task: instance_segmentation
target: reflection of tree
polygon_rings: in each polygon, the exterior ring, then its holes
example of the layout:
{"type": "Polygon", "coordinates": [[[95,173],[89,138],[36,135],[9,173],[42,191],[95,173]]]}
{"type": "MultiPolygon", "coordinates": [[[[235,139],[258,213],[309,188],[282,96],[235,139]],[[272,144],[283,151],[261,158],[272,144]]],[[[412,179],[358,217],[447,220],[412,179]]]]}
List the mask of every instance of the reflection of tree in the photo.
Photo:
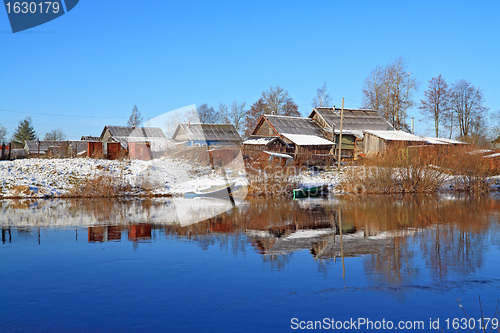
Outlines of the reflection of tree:
{"type": "Polygon", "coordinates": [[[377,254],[369,256],[365,261],[365,268],[368,272],[368,276],[372,278],[374,281],[388,283],[395,285],[398,285],[410,283],[411,280],[416,277],[417,273],[413,263],[414,253],[408,246],[408,245],[403,238],[400,239],[396,238],[390,246],[384,248],[377,254]]]}
{"type": "Polygon", "coordinates": [[[285,267],[290,261],[292,257],[292,254],[273,254],[271,255],[264,255],[263,258],[263,262],[269,266],[272,270],[283,270],[285,267]]]}
{"type": "Polygon", "coordinates": [[[425,259],[434,279],[443,279],[452,271],[462,274],[473,273],[483,265],[483,258],[486,248],[487,234],[484,232],[479,232],[460,230],[456,227],[448,225],[439,225],[434,229],[427,230],[420,235],[420,245],[425,259]]]}

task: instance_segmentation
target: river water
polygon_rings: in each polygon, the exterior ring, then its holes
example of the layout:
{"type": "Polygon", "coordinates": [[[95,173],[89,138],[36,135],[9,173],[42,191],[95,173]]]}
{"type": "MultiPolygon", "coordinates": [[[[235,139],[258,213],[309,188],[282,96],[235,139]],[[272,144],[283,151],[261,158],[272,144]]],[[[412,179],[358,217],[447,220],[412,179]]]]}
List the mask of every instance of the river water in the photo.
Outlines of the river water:
{"type": "MultiPolygon", "coordinates": [[[[118,200],[96,199],[38,200],[0,200],[0,226],[2,231],[0,246],[0,332],[135,331],[196,332],[291,332],[310,327],[323,331],[342,327],[344,331],[390,331],[400,325],[398,331],[474,331],[481,322],[481,309],[485,318],[494,318],[500,294],[500,197],[386,196],[346,196],[333,199],[309,199],[301,200],[255,199],[244,201],[235,208],[217,199],[142,199],[118,200]]],[[[497,321],[491,320],[486,329],[500,327],[497,321]]]]}

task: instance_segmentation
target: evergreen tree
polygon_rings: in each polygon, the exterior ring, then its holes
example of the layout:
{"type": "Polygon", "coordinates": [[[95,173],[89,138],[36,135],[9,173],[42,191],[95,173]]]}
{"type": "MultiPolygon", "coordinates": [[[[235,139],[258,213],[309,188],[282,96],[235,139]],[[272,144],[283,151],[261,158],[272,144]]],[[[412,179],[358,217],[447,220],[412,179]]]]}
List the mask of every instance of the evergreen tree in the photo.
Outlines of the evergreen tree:
{"type": "Polygon", "coordinates": [[[26,139],[27,140],[37,140],[37,138],[36,133],[32,124],[32,121],[30,117],[28,117],[21,121],[20,122],[12,137],[12,142],[16,145],[20,147],[24,147],[26,139]]]}

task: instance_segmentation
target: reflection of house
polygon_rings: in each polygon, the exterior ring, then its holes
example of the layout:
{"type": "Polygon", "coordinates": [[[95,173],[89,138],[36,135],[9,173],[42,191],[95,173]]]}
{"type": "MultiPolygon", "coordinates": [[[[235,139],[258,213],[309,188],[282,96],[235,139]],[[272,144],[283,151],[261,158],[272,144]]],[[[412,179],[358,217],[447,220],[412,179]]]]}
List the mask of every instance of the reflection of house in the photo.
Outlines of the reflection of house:
{"type": "MultiPolygon", "coordinates": [[[[391,130],[395,129],[375,110],[368,110],[344,109],[343,113],[342,128],[342,157],[352,157],[356,158],[358,154],[363,152],[363,130],[391,130]]],[[[326,136],[330,139],[332,138],[332,128],[335,135],[335,141],[338,146],[340,135],[341,109],[337,108],[331,108],[319,107],[312,110],[308,118],[313,119],[324,132],[326,136]]]]}
{"type": "Polygon", "coordinates": [[[363,132],[364,134],[363,144],[364,148],[364,153],[368,155],[372,153],[381,154],[385,152],[387,148],[397,146],[414,146],[423,145],[427,143],[423,138],[410,134],[406,132],[393,130],[385,131],[381,131],[369,130],[363,132]]]}
{"type": "Polygon", "coordinates": [[[100,242],[113,241],[117,241],[121,240],[121,228],[118,226],[105,226],[101,227],[88,227],[88,242],[100,242]]]}
{"type": "Polygon", "coordinates": [[[138,225],[133,225],[129,226],[128,231],[128,238],[130,241],[134,241],[151,239],[151,232],[152,228],[151,224],[136,224],[138,225]]]}
{"type": "Polygon", "coordinates": [[[253,131],[251,137],[279,137],[291,148],[291,152],[295,158],[298,164],[315,164],[328,163],[332,157],[331,153],[333,142],[324,138],[323,132],[312,119],[308,118],[270,115],[262,115],[259,121],[253,131]]]}
{"type": "Polygon", "coordinates": [[[233,124],[220,124],[180,123],[176,129],[173,136],[173,140],[178,144],[182,144],[187,147],[199,147],[208,146],[212,147],[225,146],[240,146],[243,140],[233,124]]]}

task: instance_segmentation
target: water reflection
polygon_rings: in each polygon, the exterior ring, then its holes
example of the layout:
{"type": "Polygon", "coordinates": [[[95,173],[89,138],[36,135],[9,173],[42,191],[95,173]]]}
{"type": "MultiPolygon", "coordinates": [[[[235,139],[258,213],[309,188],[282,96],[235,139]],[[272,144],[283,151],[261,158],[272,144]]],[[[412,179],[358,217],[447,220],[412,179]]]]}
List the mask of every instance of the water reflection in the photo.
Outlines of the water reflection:
{"type": "Polygon", "coordinates": [[[2,232],[2,244],[15,243],[23,239],[35,239],[40,242],[40,227],[75,228],[75,234],[83,228],[87,229],[88,242],[154,242],[157,237],[169,237],[184,238],[204,249],[217,245],[236,255],[250,250],[261,254],[265,264],[274,269],[283,269],[293,258],[294,252],[307,250],[322,270],[326,260],[362,256],[365,270],[373,283],[410,284],[418,277],[422,268],[428,270],[433,280],[441,280],[452,274],[468,274],[476,272],[483,266],[485,254],[492,243],[499,245],[498,230],[500,200],[491,197],[471,198],[450,198],[431,196],[396,197],[384,196],[352,196],[331,200],[322,199],[297,201],[285,200],[253,199],[214,217],[193,223],[213,214],[216,209],[226,209],[220,201],[209,199],[169,199],[165,198],[126,200],[83,199],[38,201],[32,200],[5,200],[0,202],[0,225],[2,232]],[[178,218],[180,206],[187,217],[178,218]]]}

